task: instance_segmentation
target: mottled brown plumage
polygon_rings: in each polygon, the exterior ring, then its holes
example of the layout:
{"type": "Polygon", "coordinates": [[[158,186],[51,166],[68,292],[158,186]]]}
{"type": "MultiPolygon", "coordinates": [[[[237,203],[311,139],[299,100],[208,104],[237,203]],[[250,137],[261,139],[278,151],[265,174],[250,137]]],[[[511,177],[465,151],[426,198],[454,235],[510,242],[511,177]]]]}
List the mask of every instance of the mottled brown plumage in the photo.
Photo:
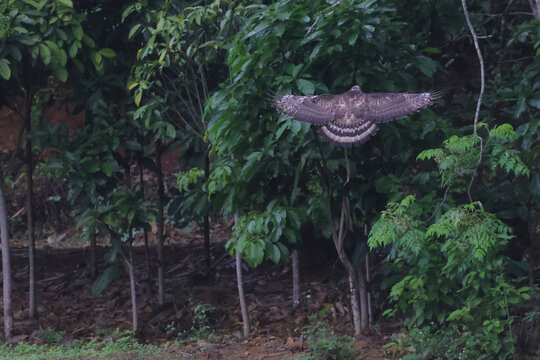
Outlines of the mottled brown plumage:
{"type": "Polygon", "coordinates": [[[386,122],[403,117],[433,104],[434,100],[441,96],[441,92],[431,92],[415,94],[405,93],[374,93],[368,94],[361,91],[359,86],[353,86],[349,91],[338,95],[324,95],[304,96],[286,95],[274,98],[272,102],[274,107],[286,114],[293,116],[295,120],[321,125],[320,132],[331,141],[344,145],[348,145],[365,142],[378,131],[377,124],[386,122]]]}

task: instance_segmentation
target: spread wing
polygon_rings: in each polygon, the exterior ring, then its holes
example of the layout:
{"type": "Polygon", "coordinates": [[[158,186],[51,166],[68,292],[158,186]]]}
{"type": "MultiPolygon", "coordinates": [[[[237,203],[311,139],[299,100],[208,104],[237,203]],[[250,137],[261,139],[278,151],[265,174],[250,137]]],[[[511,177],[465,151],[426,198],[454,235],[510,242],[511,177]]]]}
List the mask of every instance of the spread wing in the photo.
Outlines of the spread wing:
{"type": "Polygon", "coordinates": [[[279,97],[275,97],[272,102],[273,106],[282,112],[289,115],[293,116],[294,120],[320,125],[326,124],[334,120],[334,114],[331,107],[327,101],[320,101],[324,98],[331,97],[331,95],[321,96],[305,96],[286,95],[279,97]]]}
{"type": "Polygon", "coordinates": [[[355,86],[346,93],[335,95],[327,95],[305,96],[286,95],[279,97],[275,97],[272,101],[273,106],[284,113],[291,115],[296,120],[323,126],[319,131],[330,141],[345,145],[349,145],[365,142],[378,131],[377,124],[386,122],[403,117],[433,104],[436,99],[442,96],[443,92],[431,92],[415,94],[407,93],[376,93],[368,94],[361,92],[359,86],[355,86]]]}
{"type": "Polygon", "coordinates": [[[328,95],[306,96],[285,95],[280,97],[275,97],[272,102],[274,107],[283,112],[292,116],[296,120],[310,123],[318,125],[323,125],[319,131],[329,140],[336,143],[347,145],[364,142],[378,131],[378,127],[370,121],[359,118],[352,112],[353,108],[348,97],[342,95],[328,95]]]}
{"type": "Polygon", "coordinates": [[[416,94],[408,93],[379,93],[363,94],[363,98],[361,98],[357,105],[360,112],[362,112],[362,117],[367,120],[377,123],[382,123],[404,117],[423,108],[427,107],[433,104],[435,100],[441,96],[443,92],[429,92],[416,94]]]}

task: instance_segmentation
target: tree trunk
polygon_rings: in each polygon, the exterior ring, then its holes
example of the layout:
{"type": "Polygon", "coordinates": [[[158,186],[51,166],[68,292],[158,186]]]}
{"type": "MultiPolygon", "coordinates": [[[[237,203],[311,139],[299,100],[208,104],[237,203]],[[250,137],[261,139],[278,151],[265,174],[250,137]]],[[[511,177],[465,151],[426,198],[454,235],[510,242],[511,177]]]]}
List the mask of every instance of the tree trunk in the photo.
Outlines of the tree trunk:
{"type": "MultiPolygon", "coordinates": [[[[245,295],[243,286],[242,273],[242,264],[241,257],[239,252],[235,250],[236,262],[236,270],[238,291],[243,323],[243,335],[245,339],[249,338],[250,332],[250,327],[249,316],[246,304],[245,295]]],[[[235,214],[235,225],[238,220],[238,214],[235,214]]]]}
{"type": "Polygon", "coordinates": [[[298,251],[299,250],[295,249],[292,252],[291,256],[292,264],[292,274],[293,296],[293,309],[295,309],[299,306],[300,302],[300,295],[299,272],[299,266],[298,251]]]}
{"type": "Polygon", "coordinates": [[[369,327],[368,304],[366,280],[363,268],[361,266],[357,268],[358,289],[358,293],[360,301],[360,310],[361,330],[367,330],[369,327]]]}
{"type": "Polygon", "coordinates": [[[165,297],[164,294],[164,255],[163,251],[164,241],[164,188],[162,168],[161,160],[162,154],[162,149],[161,142],[158,141],[156,145],[156,159],[157,171],[158,193],[158,199],[157,234],[158,276],[158,304],[163,306],[165,297]]]}
{"type": "Polygon", "coordinates": [[[27,187],[26,192],[26,205],[27,221],[28,241],[29,263],[29,315],[32,319],[37,316],[36,305],[36,282],[35,259],[35,242],[34,225],[33,202],[33,183],[32,144],[30,137],[31,127],[31,111],[32,95],[28,94],[26,99],[24,120],[26,129],[26,168],[26,183],[27,187]]]}
{"type": "Polygon", "coordinates": [[[529,4],[533,13],[533,14],[536,18],[540,18],[540,0],[529,0],[529,4]]]}
{"type": "MultiPolygon", "coordinates": [[[[150,279],[150,273],[151,269],[150,264],[150,256],[149,247],[148,236],[148,232],[146,227],[143,227],[144,238],[145,254],[145,258],[146,270],[148,278],[150,279]]],[[[138,157],[139,174],[140,188],[141,199],[144,199],[145,192],[144,191],[144,187],[143,168],[140,159],[140,157],[138,157]]]]}
{"type": "Polygon", "coordinates": [[[96,230],[95,226],[92,226],[90,237],[90,271],[91,277],[92,279],[96,279],[97,275],[97,271],[96,250],[96,230]]]}
{"type": "MultiPolygon", "coordinates": [[[[369,254],[367,254],[365,259],[366,273],[367,291],[367,302],[368,322],[368,326],[370,329],[373,325],[372,302],[371,304],[371,294],[369,285],[371,280],[370,277],[370,269],[369,258],[369,254]]],[[[367,236],[366,239],[367,241],[367,236]]]]}
{"type": "Polygon", "coordinates": [[[355,336],[359,336],[362,330],[360,311],[358,301],[357,285],[358,283],[355,270],[350,261],[343,247],[345,236],[347,231],[346,228],[345,219],[348,207],[348,198],[343,195],[342,203],[339,227],[338,232],[334,227],[332,231],[332,235],[337,252],[340,259],[348,274],[351,300],[351,309],[353,316],[353,323],[355,331],[355,336]]]}
{"type": "Polygon", "coordinates": [[[211,266],[211,261],[210,238],[210,233],[209,218],[208,214],[205,214],[204,217],[203,229],[204,233],[204,242],[205,264],[205,268],[206,274],[208,279],[212,279],[213,276],[211,266]]]}
{"type": "MultiPolygon", "coordinates": [[[[205,259],[205,263],[207,278],[209,279],[213,278],[211,267],[211,260],[210,237],[210,233],[209,216],[208,211],[204,216],[203,230],[204,232],[204,245],[205,259]]],[[[205,179],[208,179],[209,173],[209,157],[207,151],[205,158],[205,164],[204,175],[205,179]]]]}
{"type": "Polygon", "coordinates": [[[355,336],[359,336],[361,333],[361,320],[362,320],[359,309],[358,299],[358,295],[355,283],[356,283],[354,277],[354,273],[349,273],[348,280],[349,278],[349,283],[351,302],[351,307],[353,318],[354,332],[355,336]]]}
{"type": "Polygon", "coordinates": [[[136,290],[136,286],[134,266],[133,246],[132,242],[131,233],[132,230],[130,228],[129,251],[129,255],[128,266],[130,281],[130,287],[132,307],[132,315],[133,331],[136,332],[138,331],[138,314],[137,307],[136,290]]]}
{"type": "Polygon", "coordinates": [[[6,199],[3,174],[0,167],[0,231],[2,255],[2,268],[3,290],[4,324],[4,334],[6,338],[10,338],[13,325],[12,300],[11,291],[11,272],[9,246],[8,221],[6,203],[6,199]]]}

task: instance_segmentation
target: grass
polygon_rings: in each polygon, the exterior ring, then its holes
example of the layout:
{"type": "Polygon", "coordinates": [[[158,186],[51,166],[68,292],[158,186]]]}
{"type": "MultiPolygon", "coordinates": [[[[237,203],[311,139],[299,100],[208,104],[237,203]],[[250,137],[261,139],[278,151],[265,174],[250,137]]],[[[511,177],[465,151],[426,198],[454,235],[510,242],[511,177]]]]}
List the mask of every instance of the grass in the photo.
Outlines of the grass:
{"type": "Polygon", "coordinates": [[[56,359],[154,359],[164,358],[160,355],[164,352],[164,348],[153,344],[139,344],[133,336],[131,331],[126,331],[122,332],[118,330],[111,332],[110,336],[104,340],[97,340],[93,339],[86,343],[81,340],[76,341],[70,344],[56,344],[62,340],[62,334],[50,329],[45,336],[48,340],[55,339],[56,345],[50,342],[46,344],[42,345],[22,343],[15,345],[6,344],[0,345],[0,358],[7,359],[21,360],[56,359]]]}

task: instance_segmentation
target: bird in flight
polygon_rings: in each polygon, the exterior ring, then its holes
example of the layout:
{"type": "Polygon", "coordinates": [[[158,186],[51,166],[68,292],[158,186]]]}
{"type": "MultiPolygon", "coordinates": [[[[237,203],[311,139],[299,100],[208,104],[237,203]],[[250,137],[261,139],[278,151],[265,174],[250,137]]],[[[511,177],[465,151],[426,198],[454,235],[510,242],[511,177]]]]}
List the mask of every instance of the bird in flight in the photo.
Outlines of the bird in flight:
{"type": "Polygon", "coordinates": [[[311,123],[317,125],[321,125],[320,132],[331,141],[343,145],[350,145],[364,143],[379,130],[377,124],[391,121],[408,115],[433,104],[435,100],[444,94],[440,91],[421,93],[363,93],[359,86],[355,85],[348,91],[342,94],[332,95],[321,95],[305,96],[287,95],[274,97],[271,103],[274,107],[284,113],[292,116],[294,120],[311,123]]]}

